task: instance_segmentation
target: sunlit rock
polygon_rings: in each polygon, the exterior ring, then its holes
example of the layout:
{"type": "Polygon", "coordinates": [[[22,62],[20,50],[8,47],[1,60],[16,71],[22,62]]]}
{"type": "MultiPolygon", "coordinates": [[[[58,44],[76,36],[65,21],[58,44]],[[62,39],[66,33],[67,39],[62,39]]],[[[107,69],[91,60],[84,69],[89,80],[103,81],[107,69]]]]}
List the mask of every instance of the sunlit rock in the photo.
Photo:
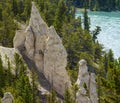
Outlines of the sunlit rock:
{"type": "Polygon", "coordinates": [[[98,97],[96,89],[96,87],[95,74],[93,73],[88,72],[87,62],[85,60],[81,60],[79,63],[79,71],[78,78],[76,84],[78,85],[79,89],[76,95],[77,97],[77,103],[98,103],[98,97]]]}
{"type": "Polygon", "coordinates": [[[6,92],[5,94],[4,92],[4,96],[1,100],[1,103],[13,103],[14,102],[14,98],[10,92],[6,92]]]}
{"type": "Polygon", "coordinates": [[[24,55],[25,55],[34,62],[39,72],[42,72],[53,87],[59,94],[63,95],[66,87],[71,85],[71,83],[69,77],[65,68],[66,68],[67,62],[67,54],[65,49],[62,43],[62,41],[61,39],[56,32],[56,31],[53,26],[49,27],[47,25],[41,17],[38,10],[35,5],[36,4],[32,3],[31,17],[29,23],[29,24],[25,31],[22,31],[21,34],[17,32],[14,41],[14,48],[20,51],[20,53],[24,53],[24,55]],[[17,44],[17,39],[19,39],[20,37],[22,41],[17,44]],[[23,36],[23,35],[26,37],[24,38],[19,36],[23,36]],[[25,35],[23,34],[25,33],[25,35]]]}

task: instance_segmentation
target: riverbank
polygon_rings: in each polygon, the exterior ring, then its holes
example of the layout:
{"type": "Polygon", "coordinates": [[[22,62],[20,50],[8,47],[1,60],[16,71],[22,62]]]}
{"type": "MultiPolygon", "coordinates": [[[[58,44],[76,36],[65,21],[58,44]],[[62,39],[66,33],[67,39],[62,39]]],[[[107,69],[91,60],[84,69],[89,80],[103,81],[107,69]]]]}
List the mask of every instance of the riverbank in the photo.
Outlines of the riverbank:
{"type": "MultiPolygon", "coordinates": [[[[84,8],[76,8],[76,11],[79,12],[84,12],[84,8]]],[[[87,11],[90,11],[88,8],[87,11]]]]}

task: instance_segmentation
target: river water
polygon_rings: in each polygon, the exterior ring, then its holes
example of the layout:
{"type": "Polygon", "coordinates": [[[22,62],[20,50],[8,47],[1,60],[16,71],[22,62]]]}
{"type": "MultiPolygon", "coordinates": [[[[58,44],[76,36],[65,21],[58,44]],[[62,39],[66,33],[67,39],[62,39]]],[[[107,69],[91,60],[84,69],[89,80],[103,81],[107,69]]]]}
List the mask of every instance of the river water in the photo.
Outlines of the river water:
{"type": "MultiPolygon", "coordinates": [[[[94,30],[96,26],[100,26],[102,30],[101,31],[99,35],[98,36],[98,41],[102,44],[104,45],[105,50],[112,49],[114,53],[115,58],[116,58],[120,57],[120,12],[101,12],[93,11],[95,12],[90,11],[89,10],[88,15],[90,18],[90,24],[91,28],[89,29],[94,30]]],[[[81,11],[76,11],[76,17],[81,16],[82,20],[83,18],[83,13],[79,12],[81,11]]]]}

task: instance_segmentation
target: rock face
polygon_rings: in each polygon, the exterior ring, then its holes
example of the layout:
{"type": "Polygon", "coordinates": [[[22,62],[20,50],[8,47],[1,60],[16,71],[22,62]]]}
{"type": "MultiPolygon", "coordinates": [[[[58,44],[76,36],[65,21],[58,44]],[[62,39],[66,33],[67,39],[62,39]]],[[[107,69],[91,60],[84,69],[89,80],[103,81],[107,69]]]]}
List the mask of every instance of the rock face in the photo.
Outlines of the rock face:
{"type": "Polygon", "coordinates": [[[24,30],[17,31],[14,40],[14,48],[20,51],[20,53],[24,53],[24,55],[25,55],[34,62],[38,70],[38,71],[43,73],[47,79],[58,93],[62,95],[64,94],[64,91],[67,86],[70,86],[71,83],[68,75],[65,69],[65,68],[67,64],[67,54],[65,49],[60,38],[57,34],[53,26],[49,27],[47,25],[43,20],[40,15],[38,9],[36,8],[34,3],[32,3],[32,8],[30,21],[28,27],[24,30]],[[19,39],[20,38],[22,39],[19,39]]]}
{"type": "Polygon", "coordinates": [[[98,98],[96,88],[95,74],[93,73],[88,72],[87,62],[85,60],[81,60],[79,63],[79,73],[78,78],[76,84],[80,87],[79,90],[76,95],[77,95],[77,103],[98,103],[98,98]]]}
{"type": "Polygon", "coordinates": [[[1,101],[3,103],[13,103],[14,99],[14,98],[10,92],[6,92],[5,94],[4,92],[4,96],[1,101]]]}
{"type": "Polygon", "coordinates": [[[7,60],[8,62],[7,57],[8,57],[11,64],[12,68],[15,68],[14,61],[14,56],[16,52],[17,54],[17,51],[13,48],[9,48],[0,46],[0,54],[3,65],[3,66],[7,68],[8,64],[7,60]]]}

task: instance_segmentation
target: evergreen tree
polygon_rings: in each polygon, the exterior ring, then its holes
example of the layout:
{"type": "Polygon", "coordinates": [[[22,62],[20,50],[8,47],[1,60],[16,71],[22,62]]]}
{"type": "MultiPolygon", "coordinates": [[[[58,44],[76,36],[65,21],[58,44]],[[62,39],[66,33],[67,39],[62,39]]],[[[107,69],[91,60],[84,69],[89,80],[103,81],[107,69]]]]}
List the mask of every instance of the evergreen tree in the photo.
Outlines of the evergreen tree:
{"type": "Polygon", "coordinates": [[[47,103],[59,103],[57,99],[57,97],[55,91],[52,89],[54,88],[52,88],[49,95],[48,94],[48,98],[47,103]]]}
{"type": "Polygon", "coordinates": [[[104,0],[106,1],[100,0],[74,0],[74,5],[77,7],[84,8],[84,4],[86,3],[87,5],[85,6],[91,10],[107,11],[109,11],[120,10],[120,8],[119,10],[120,6],[119,3],[120,5],[120,0],[104,0]]]}
{"type": "Polygon", "coordinates": [[[15,53],[14,58],[15,58],[14,63],[15,61],[15,77],[17,80],[18,76],[20,70],[20,66],[22,62],[19,54],[15,53]]]}
{"type": "Polygon", "coordinates": [[[11,10],[10,5],[6,5],[6,9],[5,7],[3,11],[2,9],[2,23],[0,35],[0,41],[4,47],[5,46],[12,47],[13,45],[12,40],[13,42],[13,38],[15,34],[15,30],[17,29],[17,25],[13,22],[15,21],[13,20],[9,11],[11,10]]]}
{"type": "Polygon", "coordinates": [[[29,20],[29,19],[31,12],[31,0],[25,0],[24,4],[25,3],[24,13],[23,11],[23,16],[22,20],[25,21],[29,20]]]}
{"type": "Polygon", "coordinates": [[[0,21],[2,21],[2,5],[0,5],[0,21]]]}
{"type": "Polygon", "coordinates": [[[73,90],[72,94],[73,92],[74,102],[76,103],[76,99],[77,99],[76,95],[79,89],[79,88],[77,84],[74,84],[72,87],[72,92],[73,90]]]}
{"type": "Polygon", "coordinates": [[[1,98],[3,94],[2,89],[5,85],[5,82],[3,78],[5,78],[5,77],[4,73],[5,75],[3,65],[2,63],[1,56],[0,54],[0,96],[1,98]]]}
{"type": "Polygon", "coordinates": [[[103,46],[97,41],[94,45],[94,62],[98,63],[98,61],[99,63],[102,58],[103,50],[102,52],[103,46]]]}
{"type": "Polygon", "coordinates": [[[85,6],[84,13],[84,30],[89,31],[90,28],[89,24],[90,26],[90,21],[88,15],[87,8],[85,6]]]}
{"type": "Polygon", "coordinates": [[[16,14],[17,16],[18,10],[17,0],[12,0],[12,10],[15,16],[16,14]]]}
{"type": "Polygon", "coordinates": [[[101,29],[99,26],[96,26],[96,28],[93,32],[92,30],[92,35],[93,35],[92,37],[93,39],[94,44],[97,38],[97,35],[100,33],[101,29]]]}
{"type": "Polygon", "coordinates": [[[37,76],[33,68],[31,71],[32,83],[31,81],[32,85],[32,103],[38,103],[40,100],[38,96],[37,84],[36,79],[37,81],[37,76]]]}
{"type": "Polygon", "coordinates": [[[110,68],[113,68],[114,60],[113,50],[112,52],[111,48],[108,53],[109,64],[110,68]]]}
{"type": "Polygon", "coordinates": [[[16,8],[18,8],[18,12],[17,12],[20,16],[24,11],[25,6],[24,8],[25,5],[24,2],[21,0],[19,0],[17,3],[18,7],[16,8]]]}
{"type": "Polygon", "coordinates": [[[7,85],[10,86],[12,85],[13,80],[13,76],[11,72],[11,65],[8,57],[6,55],[6,58],[8,65],[6,72],[7,78],[6,77],[7,81],[7,85]]]}
{"type": "Polygon", "coordinates": [[[104,67],[106,74],[108,72],[109,66],[109,62],[107,53],[105,53],[104,58],[104,67]]]}
{"type": "Polygon", "coordinates": [[[64,96],[64,100],[63,103],[74,103],[73,97],[72,97],[70,92],[68,88],[66,88],[64,96]]]}
{"type": "Polygon", "coordinates": [[[65,14],[67,9],[64,1],[62,0],[60,0],[58,4],[58,8],[57,8],[55,16],[55,20],[54,24],[55,28],[58,32],[59,34],[62,27],[63,23],[65,20],[65,14]]]}

